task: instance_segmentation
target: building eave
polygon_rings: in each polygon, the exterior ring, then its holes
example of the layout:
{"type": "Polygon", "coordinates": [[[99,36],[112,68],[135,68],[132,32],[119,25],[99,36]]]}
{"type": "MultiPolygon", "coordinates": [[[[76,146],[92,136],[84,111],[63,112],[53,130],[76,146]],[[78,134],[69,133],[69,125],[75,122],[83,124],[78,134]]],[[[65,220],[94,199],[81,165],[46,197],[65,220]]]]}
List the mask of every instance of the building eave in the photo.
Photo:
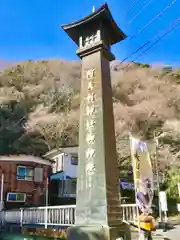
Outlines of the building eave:
{"type": "Polygon", "coordinates": [[[75,148],[79,146],[76,144],[74,145],[67,145],[69,146],[65,145],[61,145],[57,150],[56,148],[51,150],[42,156],[45,158],[49,158],[48,159],[52,157],[50,156],[57,154],[55,155],[59,154],[64,153],[65,149],[71,148],[75,148]]]}
{"type": "Polygon", "coordinates": [[[108,6],[106,2],[104,5],[103,5],[93,13],[85,17],[78,21],[74,22],[70,24],[65,24],[61,25],[61,28],[71,37],[74,42],[78,45],[79,41],[80,40],[76,37],[74,37],[74,32],[73,34],[74,28],[80,28],[81,26],[86,24],[102,16],[104,16],[109,23],[111,23],[113,30],[114,39],[112,41],[112,45],[126,38],[127,37],[124,33],[118,26],[113,18],[108,6]]]}
{"type": "Polygon", "coordinates": [[[80,20],[77,21],[70,24],[65,24],[61,25],[62,29],[66,31],[67,30],[71,28],[77,27],[90,21],[94,19],[98,16],[103,12],[104,12],[105,8],[106,7],[102,7],[105,5],[101,6],[98,10],[93,13],[92,13],[85,17],[80,20]]]}
{"type": "Polygon", "coordinates": [[[13,155],[13,154],[11,155],[0,155],[0,161],[4,161],[15,162],[17,162],[15,161],[24,163],[27,162],[32,162],[45,165],[51,166],[54,161],[49,159],[45,159],[45,158],[32,155],[19,154],[13,155]]]}

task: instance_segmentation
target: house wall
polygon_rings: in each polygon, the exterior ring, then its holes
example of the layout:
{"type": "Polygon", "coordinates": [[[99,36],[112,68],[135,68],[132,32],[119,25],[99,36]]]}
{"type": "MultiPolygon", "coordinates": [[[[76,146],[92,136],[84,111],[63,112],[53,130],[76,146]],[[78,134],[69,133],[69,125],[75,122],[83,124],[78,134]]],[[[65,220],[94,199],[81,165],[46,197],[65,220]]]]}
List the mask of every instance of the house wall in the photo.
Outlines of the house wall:
{"type": "Polygon", "coordinates": [[[58,172],[63,171],[64,167],[64,153],[60,153],[58,154],[53,157],[52,158],[52,159],[54,162],[52,166],[52,172],[54,173],[58,172]]]}
{"type": "MultiPolygon", "coordinates": [[[[26,205],[37,205],[42,204],[43,194],[44,196],[47,182],[47,178],[49,175],[51,171],[51,166],[49,165],[45,165],[43,161],[47,161],[45,160],[40,161],[40,163],[35,162],[35,160],[31,161],[27,161],[20,159],[11,159],[4,157],[4,160],[1,156],[0,161],[0,187],[2,187],[1,184],[1,177],[3,173],[4,175],[3,194],[3,198],[5,205],[5,207],[15,207],[23,204],[26,205]],[[17,175],[17,167],[19,166],[23,166],[32,168],[35,175],[34,174],[33,180],[18,180],[17,175]],[[26,195],[26,201],[25,203],[8,202],[7,200],[7,196],[8,192],[11,193],[11,192],[16,193],[25,193],[26,195]],[[42,173],[42,178],[38,175],[41,175],[42,173]]],[[[31,160],[28,157],[27,158],[27,160],[31,160]]]]}
{"type": "Polygon", "coordinates": [[[51,158],[54,162],[52,170],[53,170],[53,173],[58,173],[56,172],[64,171],[65,175],[66,175],[72,178],[76,178],[77,176],[77,165],[72,165],[71,162],[72,153],[74,156],[74,154],[78,155],[78,148],[76,147],[69,148],[71,147],[62,149],[62,152],[57,154],[51,158]]]}
{"type": "Polygon", "coordinates": [[[78,147],[77,146],[73,147],[68,147],[57,149],[52,150],[44,155],[46,158],[51,159],[55,162],[53,165],[53,174],[57,174],[57,179],[53,181],[58,181],[56,185],[57,190],[56,190],[51,191],[50,195],[54,196],[55,195],[61,198],[67,197],[74,198],[76,194],[76,188],[77,168],[77,163],[76,165],[72,164],[72,156],[73,158],[76,154],[77,161],[78,159],[78,147]],[[67,179],[69,180],[62,181],[62,177],[60,180],[60,176],[58,180],[58,173],[62,171],[64,175],[64,180],[66,177],[75,178],[75,180],[67,179]],[[56,193],[57,194],[53,194],[53,191],[56,193]]]}
{"type": "MultiPolygon", "coordinates": [[[[72,165],[71,161],[71,157],[72,157],[71,153],[67,153],[69,154],[65,154],[64,157],[64,171],[66,175],[72,178],[76,178],[77,176],[77,165],[72,165]]],[[[74,152],[73,154],[75,154],[74,152]]]]}

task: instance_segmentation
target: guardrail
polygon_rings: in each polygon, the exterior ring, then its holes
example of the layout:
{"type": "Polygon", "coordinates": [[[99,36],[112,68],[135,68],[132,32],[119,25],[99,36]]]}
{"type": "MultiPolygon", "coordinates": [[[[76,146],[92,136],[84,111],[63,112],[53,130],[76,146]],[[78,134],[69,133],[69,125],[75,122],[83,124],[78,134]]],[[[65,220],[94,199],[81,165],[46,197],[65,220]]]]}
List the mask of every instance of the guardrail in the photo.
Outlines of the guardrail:
{"type": "MultiPolygon", "coordinates": [[[[0,221],[3,223],[13,223],[18,224],[22,226],[26,224],[34,225],[39,224],[37,225],[42,225],[46,228],[51,225],[52,226],[58,225],[61,226],[69,226],[74,224],[75,222],[75,213],[76,205],[67,205],[65,206],[50,206],[44,207],[24,208],[11,210],[3,211],[0,212],[0,221]]],[[[121,205],[122,209],[123,220],[130,222],[135,222],[135,221],[137,217],[137,209],[136,204],[123,204],[121,205]]]]}
{"type": "Polygon", "coordinates": [[[123,221],[126,221],[135,223],[137,219],[138,215],[138,209],[136,204],[123,204],[121,205],[122,209],[123,221]]]}

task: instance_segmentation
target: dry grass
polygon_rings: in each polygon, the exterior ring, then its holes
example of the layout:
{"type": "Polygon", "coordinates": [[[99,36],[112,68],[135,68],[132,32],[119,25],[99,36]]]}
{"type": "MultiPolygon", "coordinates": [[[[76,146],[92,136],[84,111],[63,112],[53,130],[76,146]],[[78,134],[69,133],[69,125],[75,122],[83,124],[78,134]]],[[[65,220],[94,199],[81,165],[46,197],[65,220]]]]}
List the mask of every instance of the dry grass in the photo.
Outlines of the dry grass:
{"type": "MultiPolygon", "coordinates": [[[[165,138],[160,140],[161,148],[160,159],[163,166],[168,165],[174,153],[175,155],[174,143],[178,149],[180,144],[178,140],[179,135],[180,101],[180,87],[179,82],[180,70],[176,69],[172,72],[168,73],[164,73],[162,66],[153,66],[153,68],[143,68],[134,64],[128,69],[123,70],[118,61],[111,62],[111,70],[114,100],[115,128],[116,126],[117,146],[120,156],[129,155],[129,149],[128,140],[120,140],[126,138],[130,132],[145,139],[151,138],[154,131],[167,133],[169,138],[173,140],[173,144],[165,138]]],[[[40,134],[45,135],[47,140],[50,132],[49,140],[57,141],[58,135],[63,134],[70,136],[68,141],[77,141],[80,97],[79,92],[80,88],[81,64],[79,61],[75,61],[67,62],[62,60],[54,59],[55,60],[33,62],[27,61],[10,70],[6,70],[0,74],[0,91],[1,95],[0,100],[1,104],[7,103],[13,100],[18,101],[29,98],[34,100],[35,102],[29,113],[27,122],[25,126],[27,132],[39,131],[40,134]],[[70,109],[63,113],[56,111],[52,106],[53,100],[53,95],[57,94],[56,89],[63,89],[74,89],[74,94],[71,100],[70,109]],[[45,126],[49,126],[49,133],[45,132],[45,126]],[[52,98],[51,105],[46,99],[52,98]]]]}

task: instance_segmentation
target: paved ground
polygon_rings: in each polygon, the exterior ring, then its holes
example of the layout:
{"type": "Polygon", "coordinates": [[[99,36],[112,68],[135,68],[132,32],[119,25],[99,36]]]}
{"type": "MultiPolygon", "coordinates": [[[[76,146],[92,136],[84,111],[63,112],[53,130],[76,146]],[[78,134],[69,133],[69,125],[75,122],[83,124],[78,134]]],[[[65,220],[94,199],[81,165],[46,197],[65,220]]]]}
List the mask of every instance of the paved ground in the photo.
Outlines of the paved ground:
{"type": "MultiPolygon", "coordinates": [[[[159,231],[153,234],[153,240],[164,240],[164,238],[162,234],[162,232],[159,232],[159,231]]],[[[131,239],[134,240],[139,240],[139,235],[138,231],[131,231],[131,239]]],[[[176,240],[178,240],[177,238],[176,240]]]]}
{"type": "MultiPolygon", "coordinates": [[[[180,238],[180,225],[176,225],[178,226],[174,226],[174,228],[165,232],[164,232],[161,230],[157,230],[153,235],[153,240],[179,240],[180,238]]],[[[138,240],[138,232],[132,232],[132,240],[138,240]]]]}
{"type": "MultiPolygon", "coordinates": [[[[174,225],[174,227],[172,229],[168,230],[165,232],[162,230],[158,229],[154,232],[153,233],[153,240],[180,240],[180,225],[174,225]]],[[[139,237],[138,231],[133,228],[131,228],[131,236],[132,240],[139,240],[139,239],[138,235],[139,237]]]]}
{"type": "Polygon", "coordinates": [[[157,233],[161,233],[165,238],[163,239],[175,240],[179,240],[180,238],[180,225],[175,225],[173,229],[166,231],[168,232],[163,232],[158,230],[157,233]]]}

